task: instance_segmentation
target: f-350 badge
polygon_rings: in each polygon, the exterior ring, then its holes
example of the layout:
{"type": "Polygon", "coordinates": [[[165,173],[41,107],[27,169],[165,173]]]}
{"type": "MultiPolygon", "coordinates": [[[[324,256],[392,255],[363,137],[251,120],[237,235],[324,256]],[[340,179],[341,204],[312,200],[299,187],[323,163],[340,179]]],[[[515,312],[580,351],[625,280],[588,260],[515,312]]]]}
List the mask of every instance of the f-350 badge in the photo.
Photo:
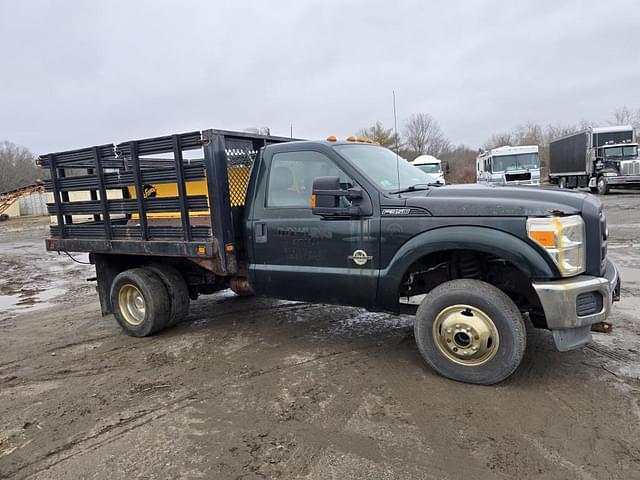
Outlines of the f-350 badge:
{"type": "Polygon", "coordinates": [[[366,251],[359,249],[355,251],[354,251],[352,255],[348,257],[349,259],[354,261],[355,264],[359,266],[363,266],[374,257],[367,255],[366,251]]]}

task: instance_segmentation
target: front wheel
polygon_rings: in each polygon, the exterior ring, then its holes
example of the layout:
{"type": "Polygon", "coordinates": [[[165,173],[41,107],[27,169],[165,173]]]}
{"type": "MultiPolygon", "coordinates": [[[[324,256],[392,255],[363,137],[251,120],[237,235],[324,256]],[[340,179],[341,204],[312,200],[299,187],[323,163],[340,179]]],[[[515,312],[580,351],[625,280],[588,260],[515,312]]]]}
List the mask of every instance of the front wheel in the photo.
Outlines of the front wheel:
{"type": "Polygon", "coordinates": [[[605,195],[609,193],[609,185],[605,176],[600,176],[597,181],[597,193],[601,195],[605,195]]]}
{"type": "Polygon", "coordinates": [[[494,286],[478,280],[460,279],[441,284],[426,295],[417,311],[414,328],[416,343],[426,363],[441,375],[460,382],[487,385],[495,384],[509,377],[520,365],[526,346],[526,328],[518,308],[508,296],[494,286]]]}

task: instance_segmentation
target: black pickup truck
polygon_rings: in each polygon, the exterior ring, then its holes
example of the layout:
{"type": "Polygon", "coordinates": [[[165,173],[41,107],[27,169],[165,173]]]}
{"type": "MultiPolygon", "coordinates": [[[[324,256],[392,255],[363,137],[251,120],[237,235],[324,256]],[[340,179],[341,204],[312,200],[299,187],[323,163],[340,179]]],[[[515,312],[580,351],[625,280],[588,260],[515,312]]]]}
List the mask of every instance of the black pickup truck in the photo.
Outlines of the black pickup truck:
{"type": "Polygon", "coordinates": [[[149,336],[186,318],[191,298],[229,288],[241,295],[259,294],[284,299],[354,306],[374,310],[415,315],[415,339],[425,361],[441,375],[464,382],[483,384],[498,383],[517,370],[526,346],[525,321],[533,327],[551,330],[558,350],[570,350],[590,342],[592,325],[605,322],[621,288],[616,266],[607,258],[607,227],[600,200],[590,194],[528,187],[497,187],[473,185],[440,187],[429,185],[426,174],[386,149],[365,139],[309,141],[218,130],[207,130],[42,155],[38,162],[51,173],[46,185],[54,200],[47,207],[55,220],[45,245],[49,251],[88,252],[96,268],[97,287],[103,315],[113,314],[124,331],[132,336],[149,336]]]}

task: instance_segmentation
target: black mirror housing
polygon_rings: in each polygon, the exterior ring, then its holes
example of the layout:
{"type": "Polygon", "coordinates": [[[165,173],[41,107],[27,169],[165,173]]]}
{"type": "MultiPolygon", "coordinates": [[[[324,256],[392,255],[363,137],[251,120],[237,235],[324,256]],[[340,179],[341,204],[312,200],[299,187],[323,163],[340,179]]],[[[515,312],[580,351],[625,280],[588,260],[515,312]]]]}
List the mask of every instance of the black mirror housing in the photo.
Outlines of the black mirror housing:
{"type": "Polygon", "coordinates": [[[347,207],[341,206],[340,198],[344,197],[350,200],[363,199],[363,192],[359,188],[343,189],[338,176],[328,176],[324,177],[316,177],[313,182],[312,193],[312,213],[315,215],[328,216],[351,217],[362,216],[362,209],[358,206],[353,206],[347,207]]]}
{"type": "Polygon", "coordinates": [[[325,176],[314,178],[312,189],[312,208],[336,208],[340,206],[340,195],[336,193],[341,190],[340,181],[339,176],[325,176]]]}

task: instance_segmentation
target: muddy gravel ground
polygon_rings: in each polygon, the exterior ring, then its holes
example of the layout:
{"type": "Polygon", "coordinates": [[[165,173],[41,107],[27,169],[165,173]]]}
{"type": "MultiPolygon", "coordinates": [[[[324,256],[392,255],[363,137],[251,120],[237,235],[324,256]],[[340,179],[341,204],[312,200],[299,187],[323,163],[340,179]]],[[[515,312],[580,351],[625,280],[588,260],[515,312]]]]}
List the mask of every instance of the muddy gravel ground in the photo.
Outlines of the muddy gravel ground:
{"type": "Polygon", "coordinates": [[[510,379],[494,387],[464,385],[439,377],[424,365],[413,341],[412,318],[369,313],[359,309],[240,297],[226,291],[194,301],[188,322],[152,338],[138,339],[123,335],[112,318],[101,318],[90,267],[42,250],[47,220],[14,220],[0,224],[0,478],[64,479],[69,478],[157,478],[458,479],[463,478],[640,479],[640,193],[617,193],[604,198],[611,233],[610,256],[620,265],[623,279],[622,301],[615,305],[612,334],[594,334],[594,342],[582,350],[558,354],[547,332],[530,331],[524,363],[510,379]]]}

